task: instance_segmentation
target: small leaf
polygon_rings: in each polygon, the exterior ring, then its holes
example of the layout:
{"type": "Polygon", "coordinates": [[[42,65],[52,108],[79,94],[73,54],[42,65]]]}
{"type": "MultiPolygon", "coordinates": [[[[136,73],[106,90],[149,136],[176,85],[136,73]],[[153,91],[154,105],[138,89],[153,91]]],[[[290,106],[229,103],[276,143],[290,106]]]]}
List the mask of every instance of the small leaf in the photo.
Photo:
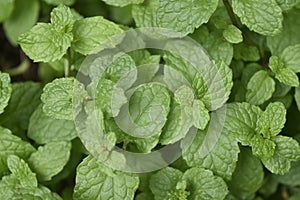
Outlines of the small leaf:
{"type": "Polygon", "coordinates": [[[235,44],[242,42],[243,40],[242,32],[235,26],[233,25],[228,25],[228,26],[223,32],[223,37],[229,42],[235,44]]]}
{"type": "Polygon", "coordinates": [[[12,91],[12,87],[10,82],[10,78],[9,74],[0,72],[0,90],[1,88],[0,97],[0,114],[4,112],[4,109],[8,104],[12,91]]]}
{"type": "Polygon", "coordinates": [[[60,141],[62,142],[51,142],[39,147],[37,151],[32,154],[31,155],[28,161],[32,169],[37,173],[39,180],[45,181],[49,181],[52,177],[60,172],[64,167],[68,161],[70,156],[71,144],[70,142],[60,141]]]}
{"type": "Polygon", "coordinates": [[[260,131],[263,135],[266,138],[270,138],[273,136],[275,136],[280,133],[284,126],[286,119],[286,110],[283,104],[279,102],[274,102],[276,103],[270,103],[262,114],[259,120],[258,124],[260,131]]]}
{"type": "Polygon", "coordinates": [[[275,149],[275,143],[271,140],[267,138],[266,139],[261,136],[262,135],[256,134],[252,139],[251,143],[253,155],[254,155],[260,158],[269,158],[273,156],[275,149]]]}
{"type": "Polygon", "coordinates": [[[260,70],[253,75],[249,81],[247,85],[246,99],[250,104],[259,105],[260,105],[271,98],[275,90],[275,81],[270,77],[266,71],[262,70],[260,70]]]}
{"type": "Polygon", "coordinates": [[[103,0],[105,3],[109,5],[122,7],[132,4],[139,4],[143,2],[145,0],[103,0]]]}
{"type": "Polygon", "coordinates": [[[128,174],[123,172],[115,171],[101,163],[91,156],[86,157],[77,168],[76,183],[73,196],[74,200],[86,200],[103,199],[126,200],[130,200],[134,198],[135,191],[137,190],[139,183],[139,178],[135,175],[128,174]]]}
{"type": "Polygon", "coordinates": [[[61,4],[67,5],[71,5],[77,0],[42,0],[44,1],[48,4],[57,6],[61,4]]]}
{"type": "Polygon", "coordinates": [[[234,45],[234,58],[238,60],[249,61],[258,61],[260,58],[259,51],[257,47],[252,45],[245,45],[244,43],[240,43],[236,45],[234,45]]]}
{"type": "Polygon", "coordinates": [[[254,31],[262,35],[271,36],[275,35],[281,31],[282,27],[282,23],[283,17],[281,8],[277,4],[275,0],[264,0],[266,1],[254,0],[249,1],[247,0],[232,0],[232,8],[234,12],[240,19],[242,23],[246,25],[249,29],[254,31]]]}
{"type": "Polygon", "coordinates": [[[295,45],[291,46],[290,46],[284,49],[280,56],[280,58],[284,64],[284,66],[292,70],[296,73],[299,73],[300,71],[300,66],[299,64],[300,60],[300,56],[298,52],[300,51],[300,44],[295,45]]]}
{"type": "Polygon", "coordinates": [[[123,30],[116,24],[110,21],[105,19],[101,16],[97,16],[95,17],[91,17],[82,19],[75,22],[73,29],[74,39],[72,47],[76,51],[82,54],[87,55],[93,53],[98,52],[106,48],[111,48],[120,43],[123,38],[122,34],[123,30]]]}

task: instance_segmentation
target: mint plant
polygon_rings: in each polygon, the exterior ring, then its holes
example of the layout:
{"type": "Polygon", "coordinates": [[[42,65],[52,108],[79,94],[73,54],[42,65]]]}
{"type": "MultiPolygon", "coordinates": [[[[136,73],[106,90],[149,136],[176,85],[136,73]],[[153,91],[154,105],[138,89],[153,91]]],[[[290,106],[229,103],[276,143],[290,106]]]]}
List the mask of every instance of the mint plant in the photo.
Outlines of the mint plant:
{"type": "Polygon", "coordinates": [[[299,84],[300,62],[300,38],[299,34],[300,18],[300,0],[229,0],[170,1],[156,0],[1,0],[0,5],[0,36],[1,40],[0,63],[0,199],[55,199],[94,200],[98,199],[175,200],[240,200],[280,199],[287,200],[300,199],[300,145],[300,88],[299,84]]]}

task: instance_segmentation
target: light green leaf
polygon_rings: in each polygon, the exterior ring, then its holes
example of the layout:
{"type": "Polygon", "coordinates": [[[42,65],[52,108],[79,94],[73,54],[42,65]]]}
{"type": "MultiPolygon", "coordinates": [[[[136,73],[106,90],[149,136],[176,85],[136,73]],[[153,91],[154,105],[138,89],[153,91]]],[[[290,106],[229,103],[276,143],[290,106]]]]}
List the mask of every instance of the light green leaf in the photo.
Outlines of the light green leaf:
{"type": "Polygon", "coordinates": [[[95,17],[91,17],[82,19],[75,22],[73,29],[74,39],[72,47],[76,51],[82,54],[86,55],[98,52],[106,48],[113,47],[119,43],[120,43],[123,38],[122,34],[123,30],[116,24],[110,21],[105,19],[101,16],[97,16],[95,17]]]}
{"type": "Polygon", "coordinates": [[[254,0],[249,1],[247,0],[232,0],[232,8],[234,12],[240,19],[242,23],[246,25],[249,29],[254,31],[262,35],[269,36],[273,36],[277,34],[281,31],[283,17],[281,8],[278,5],[275,0],[264,0],[266,1],[254,0]]]}
{"type": "Polygon", "coordinates": [[[43,146],[40,146],[36,152],[32,153],[28,161],[32,169],[36,172],[39,179],[40,180],[45,181],[49,181],[52,177],[60,172],[64,167],[68,161],[70,156],[71,144],[70,142],[60,141],[62,142],[52,142],[48,143],[43,146]]]}
{"type": "Polygon", "coordinates": [[[269,139],[273,136],[275,136],[279,134],[283,128],[286,120],[286,110],[283,104],[279,102],[274,102],[276,103],[270,103],[262,114],[259,120],[258,124],[260,131],[260,133],[262,133],[264,137],[269,139]]]}
{"type": "Polygon", "coordinates": [[[293,9],[286,12],[284,14],[283,27],[282,32],[281,32],[275,36],[271,37],[267,37],[267,46],[271,51],[272,55],[274,55],[279,56],[283,51],[283,50],[289,46],[295,45],[300,43],[300,36],[298,27],[300,26],[300,14],[298,9],[293,9]]]}
{"type": "Polygon", "coordinates": [[[242,42],[243,40],[242,32],[235,26],[233,25],[228,25],[228,26],[223,32],[223,37],[229,42],[235,44],[242,42]]]}
{"type": "Polygon", "coordinates": [[[3,24],[3,28],[8,39],[13,45],[17,45],[17,41],[19,36],[34,26],[38,19],[39,9],[39,4],[38,0],[25,1],[21,0],[15,0],[15,6],[13,11],[11,15],[3,24]]]}
{"type": "Polygon", "coordinates": [[[19,186],[24,187],[37,187],[38,183],[36,177],[36,176],[31,170],[26,162],[18,157],[19,156],[11,155],[10,155],[7,160],[7,163],[8,167],[12,174],[8,176],[11,176],[11,178],[17,179],[18,183],[19,186]]]}
{"type": "MultiPolygon", "coordinates": [[[[46,115],[54,118],[58,119],[73,120],[73,114],[75,114],[73,110],[73,104],[80,104],[82,100],[86,98],[86,92],[83,85],[77,81],[72,77],[68,78],[60,78],[56,79],[49,83],[43,88],[43,92],[41,96],[41,99],[43,103],[43,110],[46,115]],[[80,102],[73,102],[74,89],[76,92],[76,99],[80,102]]],[[[78,105],[74,105],[75,108],[78,105]]]]}
{"type": "Polygon", "coordinates": [[[192,110],[193,122],[195,127],[201,130],[204,130],[208,123],[210,119],[209,111],[206,108],[204,104],[201,100],[194,100],[192,110]]]}
{"type": "Polygon", "coordinates": [[[0,90],[1,88],[0,97],[0,114],[4,112],[4,109],[8,104],[12,91],[12,87],[10,82],[10,78],[9,74],[0,72],[0,90]]]}
{"type": "Polygon", "coordinates": [[[76,137],[77,137],[77,133],[75,127],[74,122],[69,120],[60,119],[60,120],[49,117],[43,112],[42,107],[43,106],[39,106],[31,116],[28,129],[28,137],[32,139],[37,143],[39,144],[43,144],[51,142],[66,141],[70,141],[76,137]]]}
{"type": "Polygon", "coordinates": [[[295,88],[295,92],[294,96],[299,112],[300,110],[300,86],[299,86],[295,88]]]}
{"type": "Polygon", "coordinates": [[[253,75],[249,81],[247,85],[246,100],[248,103],[256,105],[260,105],[271,98],[275,90],[275,81],[267,74],[269,73],[263,70],[260,70],[253,75]]]}
{"type": "Polygon", "coordinates": [[[101,109],[102,111],[107,113],[111,116],[117,116],[119,112],[121,107],[127,102],[127,99],[124,93],[124,90],[116,86],[114,82],[110,80],[102,78],[101,78],[98,83],[97,85],[95,97],[95,105],[96,107],[101,109]]]}
{"type": "Polygon", "coordinates": [[[289,86],[298,87],[299,85],[299,81],[297,76],[295,72],[294,72],[289,68],[285,68],[287,67],[283,65],[285,64],[276,56],[271,56],[269,62],[269,66],[271,69],[275,74],[275,78],[279,80],[281,82],[289,86]]]}
{"type": "Polygon", "coordinates": [[[300,161],[296,161],[298,162],[293,162],[292,161],[290,171],[283,175],[276,175],[275,178],[277,180],[281,183],[286,185],[293,186],[299,186],[300,184],[299,169],[300,171],[300,161]]]}
{"type": "Polygon", "coordinates": [[[67,5],[71,5],[77,0],[42,0],[44,1],[48,4],[57,6],[61,4],[67,5]]]}
{"type": "Polygon", "coordinates": [[[299,52],[300,50],[300,44],[296,44],[298,45],[289,46],[283,50],[283,51],[280,56],[280,60],[284,63],[284,66],[292,70],[296,73],[299,73],[300,71],[300,64],[299,66],[300,58],[299,52]]]}
{"type": "Polygon", "coordinates": [[[145,0],[103,0],[105,3],[109,5],[122,7],[132,4],[139,4],[143,2],[145,0]]]}
{"type": "Polygon", "coordinates": [[[259,51],[257,47],[252,45],[247,45],[243,43],[238,43],[240,44],[234,45],[234,57],[236,60],[251,61],[257,61],[261,58],[260,57],[259,51]]]}
{"type": "Polygon", "coordinates": [[[300,1],[298,0],[276,0],[277,4],[281,7],[281,9],[285,11],[291,9],[295,6],[300,3],[300,1]]]}
{"type": "Polygon", "coordinates": [[[252,139],[255,135],[257,131],[257,123],[262,112],[262,111],[259,107],[246,103],[229,103],[231,104],[227,104],[226,111],[226,120],[224,126],[224,127],[229,134],[233,134],[234,137],[240,142],[244,145],[250,145],[252,139]]]}
{"type": "Polygon", "coordinates": [[[231,193],[238,199],[247,199],[253,195],[262,185],[263,184],[264,174],[263,167],[261,163],[258,158],[257,158],[252,155],[250,150],[246,149],[241,149],[241,152],[239,156],[237,166],[235,171],[233,174],[232,180],[228,183],[230,193],[231,193]]]}
{"type": "Polygon", "coordinates": [[[53,9],[50,15],[51,15],[51,23],[56,31],[59,33],[67,33],[72,32],[74,21],[72,12],[70,8],[66,6],[62,5],[61,5],[56,8],[53,9]]]}
{"type": "Polygon", "coordinates": [[[34,199],[43,200],[63,200],[59,195],[53,192],[52,192],[47,188],[43,186],[41,186],[34,188],[30,187],[22,188],[16,188],[16,190],[14,192],[14,198],[17,199],[26,199],[30,200],[34,199]]]}
{"type": "Polygon", "coordinates": [[[253,155],[254,155],[260,158],[268,158],[273,156],[275,149],[275,143],[271,140],[267,138],[263,138],[261,135],[257,134],[252,138],[252,139],[251,143],[253,155]]]}
{"type": "Polygon", "coordinates": [[[269,158],[263,158],[261,159],[265,167],[270,171],[275,174],[279,174],[282,175],[288,172],[290,168],[290,162],[292,161],[296,161],[300,159],[300,149],[299,145],[297,141],[290,137],[282,136],[278,136],[271,138],[276,145],[275,151],[273,156],[269,158]]]}
{"type": "Polygon", "coordinates": [[[217,200],[223,200],[227,194],[228,192],[227,186],[223,179],[217,176],[214,176],[212,172],[198,167],[193,167],[195,168],[191,168],[184,172],[184,174],[182,178],[182,180],[186,181],[187,186],[186,187],[187,189],[190,193],[189,198],[192,199],[203,199],[207,198],[217,200]]]}
{"type": "Polygon", "coordinates": [[[167,168],[162,169],[153,175],[151,177],[149,181],[149,186],[151,190],[154,195],[154,199],[157,200],[163,200],[168,199],[168,198],[172,192],[176,191],[176,186],[179,181],[180,181],[183,174],[180,170],[169,167],[165,167],[167,168]]]}
{"type": "Polygon", "coordinates": [[[2,22],[8,18],[11,14],[12,13],[14,8],[14,4],[15,0],[1,0],[0,3],[0,22],[2,22]]]}
{"type": "Polygon", "coordinates": [[[134,198],[135,191],[137,190],[139,184],[139,180],[137,176],[118,171],[114,171],[92,157],[89,156],[83,160],[83,162],[77,167],[76,184],[74,190],[74,200],[88,200],[103,199],[126,200],[130,200],[134,198]]]}
{"type": "Polygon", "coordinates": [[[137,27],[157,27],[170,29],[180,33],[182,33],[181,37],[193,32],[195,28],[197,28],[204,23],[208,22],[209,19],[217,7],[219,1],[215,0],[210,1],[208,0],[201,0],[192,2],[185,0],[179,3],[175,1],[171,1],[153,0],[154,1],[147,2],[141,5],[134,6],[132,11],[133,17],[136,23],[137,27]]]}
{"type": "Polygon", "coordinates": [[[204,146],[208,144],[204,143],[207,142],[207,129],[203,131],[198,130],[197,134],[190,146],[184,151],[183,156],[184,159],[190,167],[194,167],[201,166],[208,169],[212,170],[215,174],[221,177],[226,180],[230,180],[233,172],[235,169],[239,151],[237,140],[231,135],[227,133],[223,132],[220,134],[219,138],[213,138],[217,140],[214,146],[206,155],[202,153],[204,146]]]}
{"type": "Polygon", "coordinates": [[[9,103],[5,110],[5,112],[0,115],[0,124],[10,129],[15,133],[17,133],[21,130],[27,130],[29,122],[29,118],[36,108],[40,103],[41,86],[39,83],[27,82],[23,82],[21,83],[12,83],[12,93],[10,98],[9,103]]]}
{"type": "Polygon", "coordinates": [[[10,155],[16,155],[20,157],[20,158],[27,159],[30,155],[32,153],[36,150],[35,149],[31,144],[12,134],[11,131],[7,129],[0,126],[0,176],[5,172],[7,171],[6,160],[7,162],[7,157],[10,155]]]}
{"type": "Polygon", "coordinates": [[[184,77],[184,75],[175,69],[169,66],[165,65],[164,68],[164,74],[163,79],[166,85],[168,86],[169,90],[170,90],[174,93],[177,89],[183,85],[184,85],[188,86],[189,84],[188,80],[184,77]]]}

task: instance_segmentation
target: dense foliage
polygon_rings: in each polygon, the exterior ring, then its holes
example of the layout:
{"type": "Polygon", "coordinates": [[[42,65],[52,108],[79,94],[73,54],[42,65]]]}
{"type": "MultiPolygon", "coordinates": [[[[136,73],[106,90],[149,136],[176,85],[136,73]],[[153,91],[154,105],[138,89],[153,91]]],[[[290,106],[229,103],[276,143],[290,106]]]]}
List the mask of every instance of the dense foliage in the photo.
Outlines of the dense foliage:
{"type": "MultiPolygon", "coordinates": [[[[0,0],[1,45],[0,56],[0,199],[57,199],[94,200],[98,199],[177,200],[227,200],[274,199],[295,200],[300,199],[300,100],[299,74],[300,70],[300,0],[122,0],[0,0]],[[134,49],[130,52],[118,53],[94,60],[87,69],[82,69],[82,63],[96,54],[121,46],[127,32],[134,28],[156,27],[174,31],[168,34],[144,33],[146,38],[163,39],[167,37],[180,43],[171,47],[172,51],[160,49],[134,49]],[[182,152],[176,161],[155,171],[138,173],[123,170],[131,161],[118,151],[113,151],[113,145],[130,152],[147,154],[173,144],[180,144],[182,152]],[[188,36],[200,46],[196,53],[179,41],[188,36]],[[98,160],[117,162],[117,169],[98,160]],[[189,143],[184,140],[194,130],[193,140],[189,143]],[[86,120],[84,128],[77,124],[78,118],[82,121],[86,120]],[[90,77],[86,83],[77,77],[90,77]],[[96,129],[106,137],[99,139],[96,129]],[[127,130],[120,128],[121,124],[129,126],[127,130]],[[191,54],[201,54],[201,60],[196,56],[191,54]],[[123,116],[128,111],[130,118],[123,116]]],[[[131,43],[139,43],[138,35],[131,43]]]]}

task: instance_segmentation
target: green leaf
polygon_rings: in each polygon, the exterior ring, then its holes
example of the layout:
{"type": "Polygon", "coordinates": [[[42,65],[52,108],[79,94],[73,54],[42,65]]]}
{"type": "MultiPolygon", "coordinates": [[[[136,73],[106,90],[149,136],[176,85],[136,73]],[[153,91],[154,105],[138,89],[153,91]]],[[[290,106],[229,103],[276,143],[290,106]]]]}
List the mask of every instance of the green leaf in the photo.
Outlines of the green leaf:
{"type": "Polygon", "coordinates": [[[289,86],[298,87],[299,85],[299,81],[297,76],[295,72],[294,72],[289,68],[285,68],[287,67],[283,65],[285,64],[276,56],[271,56],[269,62],[269,66],[271,69],[275,74],[275,78],[279,80],[281,82],[289,86]]]}
{"type": "Polygon", "coordinates": [[[169,167],[159,170],[156,174],[152,175],[149,181],[149,186],[151,190],[154,195],[155,200],[164,200],[168,198],[170,194],[176,190],[176,186],[179,181],[180,181],[183,174],[180,170],[169,167]]]}
{"type": "Polygon", "coordinates": [[[36,172],[39,179],[39,180],[46,181],[50,181],[52,177],[60,172],[64,167],[68,161],[70,156],[71,144],[70,142],[60,141],[62,142],[52,142],[48,143],[43,146],[40,146],[36,152],[32,153],[28,161],[32,169],[36,172]]]}
{"type": "Polygon", "coordinates": [[[237,166],[234,173],[233,174],[232,180],[228,183],[230,193],[231,193],[238,199],[247,199],[253,195],[262,185],[263,184],[264,174],[263,167],[261,163],[258,158],[257,158],[252,155],[250,150],[246,149],[241,149],[241,152],[239,156],[237,166]]]}
{"type": "Polygon", "coordinates": [[[286,120],[286,110],[283,104],[279,102],[274,102],[276,103],[270,103],[262,114],[258,123],[259,128],[261,133],[262,133],[265,138],[270,138],[279,134],[283,128],[286,120]]]}
{"type": "Polygon", "coordinates": [[[264,165],[267,169],[273,173],[282,175],[288,172],[290,168],[290,162],[293,161],[299,160],[300,156],[300,149],[299,145],[297,141],[290,137],[282,136],[277,136],[272,138],[273,141],[276,145],[275,151],[273,156],[269,158],[263,158],[261,159],[264,165]]]}
{"type": "Polygon", "coordinates": [[[262,135],[257,134],[252,138],[251,143],[252,149],[253,155],[254,155],[260,158],[268,158],[273,156],[275,149],[275,143],[271,140],[267,138],[266,139],[261,136],[262,135]]]}
{"type": "Polygon", "coordinates": [[[14,198],[17,199],[25,199],[32,200],[30,199],[47,200],[62,200],[62,198],[57,194],[52,192],[47,188],[43,186],[39,186],[41,187],[33,188],[17,188],[14,192],[14,198]]]}
{"type": "Polygon", "coordinates": [[[31,144],[12,134],[10,130],[7,129],[0,126],[0,176],[7,170],[6,163],[7,157],[10,155],[16,155],[20,157],[21,158],[25,159],[29,158],[30,154],[34,152],[36,150],[35,149],[31,144]]]}
{"type": "Polygon", "coordinates": [[[41,144],[50,143],[48,142],[70,141],[78,136],[75,127],[74,122],[69,120],[60,119],[60,120],[49,117],[43,112],[42,107],[43,106],[39,106],[31,116],[28,129],[28,137],[34,140],[36,143],[41,144]]]}
{"type": "Polygon", "coordinates": [[[12,13],[14,8],[14,4],[15,0],[1,0],[0,3],[0,22],[2,22],[8,18],[11,14],[12,13]]]}
{"type": "MultiPolygon", "coordinates": [[[[201,166],[208,169],[212,170],[215,174],[221,177],[226,180],[230,180],[233,172],[235,169],[239,151],[238,144],[235,138],[231,135],[227,133],[223,132],[218,137],[210,132],[212,129],[210,128],[209,133],[208,130],[202,131],[198,130],[197,134],[190,146],[184,151],[183,156],[184,159],[190,167],[194,167],[201,166]],[[216,143],[208,153],[203,152],[203,149],[207,148],[208,144],[206,143],[213,141],[215,139],[216,143]]],[[[210,127],[214,127],[215,122],[211,121],[210,127]]]]}
{"type": "Polygon", "coordinates": [[[295,92],[294,96],[299,112],[300,110],[300,86],[299,86],[295,88],[295,92]]]}
{"type": "Polygon", "coordinates": [[[7,160],[7,163],[8,167],[12,174],[10,175],[12,179],[13,178],[18,180],[20,186],[25,187],[37,187],[38,183],[37,182],[36,175],[32,172],[27,163],[25,163],[25,161],[14,155],[10,155],[7,160]]]}
{"type": "Polygon", "coordinates": [[[34,111],[36,107],[40,104],[41,85],[39,83],[27,82],[20,83],[12,83],[12,92],[10,100],[8,105],[5,110],[5,112],[0,115],[0,124],[10,129],[15,133],[20,132],[20,130],[25,130],[28,128],[29,120],[30,116],[34,111]]]}
{"type": "Polygon", "coordinates": [[[78,200],[82,199],[86,200],[103,199],[126,200],[130,200],[134,198],[134,194],[137,189],[139,184],[139,180],[137,176],[118,171],[114,171],[98,161],[94,157],[89,156],[83,160],[83,162],[77,167],[76,184],[74,190],[74,200],[78,200]]]}
{"type": "Polygon", "coordinates": [[[47,116],[52,117],[58,119],[72,120],[73,118],[73,111],[73,105],[75,108],[77,103],[80,104],[83,99],[86,98],[86,92],[83,85],[77,81],[72,77],[68,78],[60,78],[56,79],[49,83],[43,88],[43,92],[41,96],[41,99],[43,103],[43,110],[47,116]],[[73,102],[73,97],[75,91],[77,96],[76,99],[80,102],[73,102]]]}
{"type": "Polygon", "coordinates": [[[42,0],[44,1],[48,4],[52,5],[57,6],[61,4],[67,5],[71,5],[77,0],[42,0]]]}
{"type": "Polygon", "coordinates": [[[286,185],[293,186],[299,186],[300,184],[300,178],[299,176],[300,174],[298,173],[300,169],[300,161],[296,161],[298,162],[293,162],[292,161],[290,171],[283,175],[276,175],[275,178],[277,180],[281,183],[286,185]]]}
{"type": "Polygon", "coordinates": [[[284,13],[283,28],[281,32],[275,36],[271,37],[267,37],[267,46],[271,51],[272,55],[274,55],[279,56],[283,51],[283,50],[289,46],[295,45],[300,43],[300,38],[299,31],[298,27],[300,26],[300,14],[298,10],[299,9],[293,9],[289,11],[284,13]]]}
{"type": "Polygon", "coordinates": [[[215,0],[210,1],[208,0],[202,0],[194,2],[190,2],[186,0],[181,1],[179,5],[177,1],[170,1],[152,0],[154,1],[146,2],[141,5],[134,6],[132,11],[133,17],[136,23],[137,27],[156,27],[165,28],[181,33],[181,37],[193,32],[195,28],[197,28],[204,23],[208,22],[209,19],[217,7],[219,1],[215,0]]]}
{"type": "Polygon", "coordinates": [[[87,55],[93,53],[98,52],[106,48],[111,48],[120,43],[123,38],[122,34],[123,30],[116,24],[110,21],[105,19],[101,16],[91,17],[82,19],[76,21],[73,28],[74,40],[72,44],[72,48],[76,51],[82,54],[87,55]]]}
{"type": "Polygon", "coordinates": [[[50,15],[51,15],[51,23],[56,31],[59,33],[67,33],[72,32],[73,27],[74,23],[73,15],[71,10],[69,7],[62,5],[61,5],[56,8],[53,9],[50,15]]]}
{"type": "Polygon", "coordinates": [[[11,15],[3,24],[3,28],[8,39],[13,45],[17,45],[18,37],[23,33],[27,31],[34,26],[38,19],[39,9],[39,4],[38,0],[27,1],[19,0],[15,0],[15,6],[13,11],[11,15]]]}
{"type": "Polygon", "coordinates": [[[218,200],[223,200],[227,194],[228,192],[227,186],[223,179],[217,176],[214,176],[212,172],[198,167],[193,167],[195,168],[191,168],[184,172],[184,174],[182,178],[182,180],[186,181],[187,186],[187,190],[191,193],[190,194],[189,198],[192,199],[207,199],[206,198],[218,200]]]}
{"type": "Polygon", "coordinates": [[[226,111],[226,120],[224,126],[224,127],[229,134],[233,134],[233,135],[238,141],[242,143],[242,145],[250,145],[253,137],[254,137],[257,131],[257,123],[262,112],[262,111],[259,107],[246,103],[229,103],[231,104],[227,104],[226,111]]]}
{"type": "Polygon", "coordinates": [[[8,104],[12,91],[12,87],[10,82],[10,78],[9,74],[0,72],[0,90],[1,88],[0,97],[0,114],[4,112],[4,109],[8,104]]]}
{"type": "Polygon", "coordinates": [[[285,11],[291,9],[295,6],[300,3],[300,1],[298,0],[276,0],[277,4],[281,7],[281,9],[285,11]]]}
{"type": "Polygon", "coordinates": [[[284,63],[284,66],[292,70],[296,73],[298,73],[300,72],[300,68],[299,64],[300,60],[300,56],[298,52],[300,51],[300,44],[296,44],[298,45],[289,46],[283,50],[283,51],[280,56],[280,60],[284,63]]]}
{"type": "Polygon", "coordinates": [[[262,70],[260,70],[253,75],[249,81],[247,85],[246,99],[250,104],[259,105],[260,105],[271,98],[275,90],[275,81],[270,77],[266,71],[262,70]]]}
{"type": "Polygon", "coordinates": [[[143,2],[145,0],[103,0],[105,3],[109,5],[122,7],[132,4],[139,4],[143,2]]]}
{"type": "Polygon", "coordinates": [[[242,32],[235,26],[233,25],[228,25],[228,26],[223,32],[223,37],[229,42],[235,44],[242,42],[243,40],[242,32]]]}
{"type": "Polygon", "coordinates": [[[209,111],[206,108],[204,104],[201,100],[194,100],[192,108],[193,123],[195,127],[201,130],[204,130],[208,123],[210,119],[209,111]]]}
{"type": "Polygon", "coordinates": [[[234,58],[238,60],[249,61],[257,61],[261,58],[260,57],[259,51],[257,47],[252,45],[247,45],[243,43],[238,43],[240,44],[234,45],[234,58]]]}
{"type": "Polygon", "coordinates": [[[273,36],[277,34],[281,31],[282,27],[282,23],[283,17],[281,8],[277,4],[275,0],[268,0],[264,1],[254,0],[249,1],[247,0],[232,0],[232,8],[234,12],[240,19],[242,23],[246,25],[249,29],[254,31],[262,35],[269,36],[273,36]]]}

